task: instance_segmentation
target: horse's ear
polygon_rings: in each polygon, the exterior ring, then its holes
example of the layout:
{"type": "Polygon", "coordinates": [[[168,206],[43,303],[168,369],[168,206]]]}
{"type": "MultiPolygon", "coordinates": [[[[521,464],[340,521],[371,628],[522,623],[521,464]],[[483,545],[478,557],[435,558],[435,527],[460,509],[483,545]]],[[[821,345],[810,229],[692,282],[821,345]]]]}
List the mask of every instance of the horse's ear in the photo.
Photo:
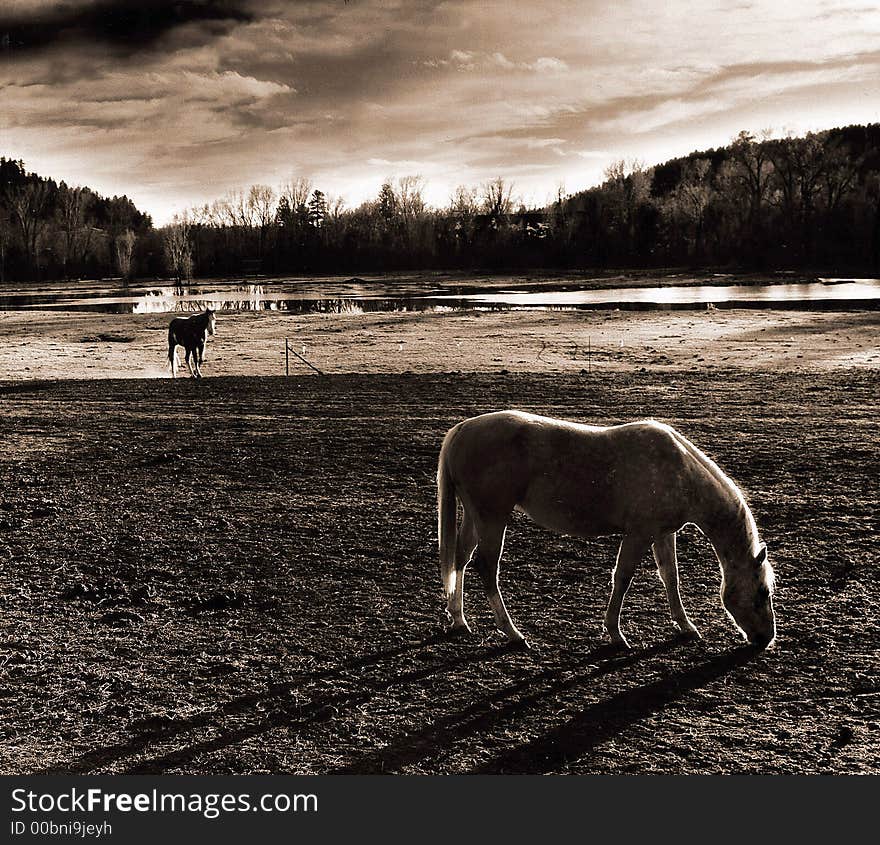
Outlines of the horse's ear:
{"type": "Polygon", "coordinates": [[[759,550],[754,559],[756,568],[759,568],[763,565],[767,558],[767,549],[765,544],[762,544],[759,550]]]}

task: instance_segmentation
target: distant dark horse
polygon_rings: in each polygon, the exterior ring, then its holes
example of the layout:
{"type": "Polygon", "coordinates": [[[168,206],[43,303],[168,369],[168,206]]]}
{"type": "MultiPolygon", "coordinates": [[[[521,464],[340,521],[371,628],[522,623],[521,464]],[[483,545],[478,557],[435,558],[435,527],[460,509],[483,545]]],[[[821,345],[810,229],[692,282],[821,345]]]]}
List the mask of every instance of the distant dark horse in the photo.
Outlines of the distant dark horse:
{"type": "Polygon", "coordinates": [[[176,345],[182,345],[185,350],[185,360],[192,376],[196,378],[202,378],[200,367],[204,359],[204,351],[208,335],[215,335],[216,319],[214,311],[209,308],[203,312],[188,318],[176,318],[171,321],[168,332],[168,357],[171,367],[173,378],[176,371],[176,345]],[[192,354],[195,360],[195,369],[190,360],[192,354]]]}

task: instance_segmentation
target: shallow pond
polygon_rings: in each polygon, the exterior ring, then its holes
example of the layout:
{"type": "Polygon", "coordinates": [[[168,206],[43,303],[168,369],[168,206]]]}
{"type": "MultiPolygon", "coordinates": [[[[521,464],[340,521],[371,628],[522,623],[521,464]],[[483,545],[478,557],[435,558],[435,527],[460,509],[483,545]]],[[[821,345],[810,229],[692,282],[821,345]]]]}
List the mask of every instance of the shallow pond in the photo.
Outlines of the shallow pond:
{"type": "Polygon", "coordinates": [[[511,280],[511,284],[497,283],[436,284],[389,280],[289,280],[198,282],[183,286],[173,284],[117,286],[94,282],[50,285],[0,291],[0,310],[48,310],[138,314],[198,311],[207,307],[227,311],[271,311],[295,313],[354,313],[394,311],[557,309],[615,309],[628,310],[725,308],[860,309],[880,307],[880,279],[845,279],[831,278],[796,283],[749,283],[677,284],[667,277],[662,284],[595,288],[595,281],[546,283],[511,280]]]}

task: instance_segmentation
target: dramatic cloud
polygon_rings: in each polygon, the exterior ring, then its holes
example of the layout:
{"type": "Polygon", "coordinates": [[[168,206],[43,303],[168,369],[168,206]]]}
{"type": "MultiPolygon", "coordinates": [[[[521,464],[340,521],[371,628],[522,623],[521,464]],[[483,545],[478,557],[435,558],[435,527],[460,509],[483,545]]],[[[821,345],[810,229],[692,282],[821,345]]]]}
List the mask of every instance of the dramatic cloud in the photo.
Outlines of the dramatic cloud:
{"type": "Polygon", "coordinates": [[[206,37],[229,24],[251,20],[253,16],[243,9],[242,0],[130,0],[72,0],[68,2],[25,2],[0,12],[0,45],[5,51],[22,52],[41,50],[60,43],[86,42],[130,51],[147,48],[171,31],[195,22],[205,25],[206,37]]]}
{"type": "Polygon", "coordinates": [[[477,184],[500,174],[513,181],[523,200],[544,203],[563,183],[570,192],[594,184],[614,158],[638,158],[650,164],[671,156],[726,143],[741,129],[807,130],[880,119],[880,14],[872,7],[821,0],[786,3],[658,3],[651,0],[546,0],[540,3],[519,0],[261,0],[17,0],[0,8],[0,99],[0,154],[22,158],[34,170],[111,193],[126,192],[162,222],[172,213],[257,182],[273,184],[301,175],[353,204],[375,196],[383,179],[419,174],[425,177],[430,201],[444,204],[457,184],[477,184]]]}

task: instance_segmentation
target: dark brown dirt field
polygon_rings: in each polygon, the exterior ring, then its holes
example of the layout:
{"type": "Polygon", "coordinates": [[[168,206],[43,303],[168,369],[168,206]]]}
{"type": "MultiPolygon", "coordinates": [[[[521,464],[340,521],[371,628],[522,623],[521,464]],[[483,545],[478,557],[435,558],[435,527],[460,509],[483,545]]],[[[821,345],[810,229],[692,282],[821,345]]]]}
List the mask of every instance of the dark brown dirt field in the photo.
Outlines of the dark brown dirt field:
{"type": "Polygon", "coordinates": [[[592,374],[438,374],[136,380],[9,382],[0,385],[0,767],[2,773],[818,773],[878,773],[880,741],[877,419],[878,378],[875,369],[788,372],[717,368],[592,374]],[[534,646],[528,654],[504,651],[477,578],[469,578],[465,607],[477,634],[471,639],[438,638],[442,609],[435,542],[434,474],[440,438],[461,417],[512,406],[598,424],[651,416],[671,422],[712,455],[746,490],[777,574],[778,644],[763,654],[747,650],[719,604],[719,570],[707,542],[693,529],[684,530],[679,545],[685,606],[705,639],[690,644],[673,638],[661,585],[646,560],[626,600],[623,623],[633,651],[613,652],[601,637],[601,623],[616,545],[612,538],[585,542],[554,536],[519,519],[510,527],[501,584],[514,619],[534,646]]]}

